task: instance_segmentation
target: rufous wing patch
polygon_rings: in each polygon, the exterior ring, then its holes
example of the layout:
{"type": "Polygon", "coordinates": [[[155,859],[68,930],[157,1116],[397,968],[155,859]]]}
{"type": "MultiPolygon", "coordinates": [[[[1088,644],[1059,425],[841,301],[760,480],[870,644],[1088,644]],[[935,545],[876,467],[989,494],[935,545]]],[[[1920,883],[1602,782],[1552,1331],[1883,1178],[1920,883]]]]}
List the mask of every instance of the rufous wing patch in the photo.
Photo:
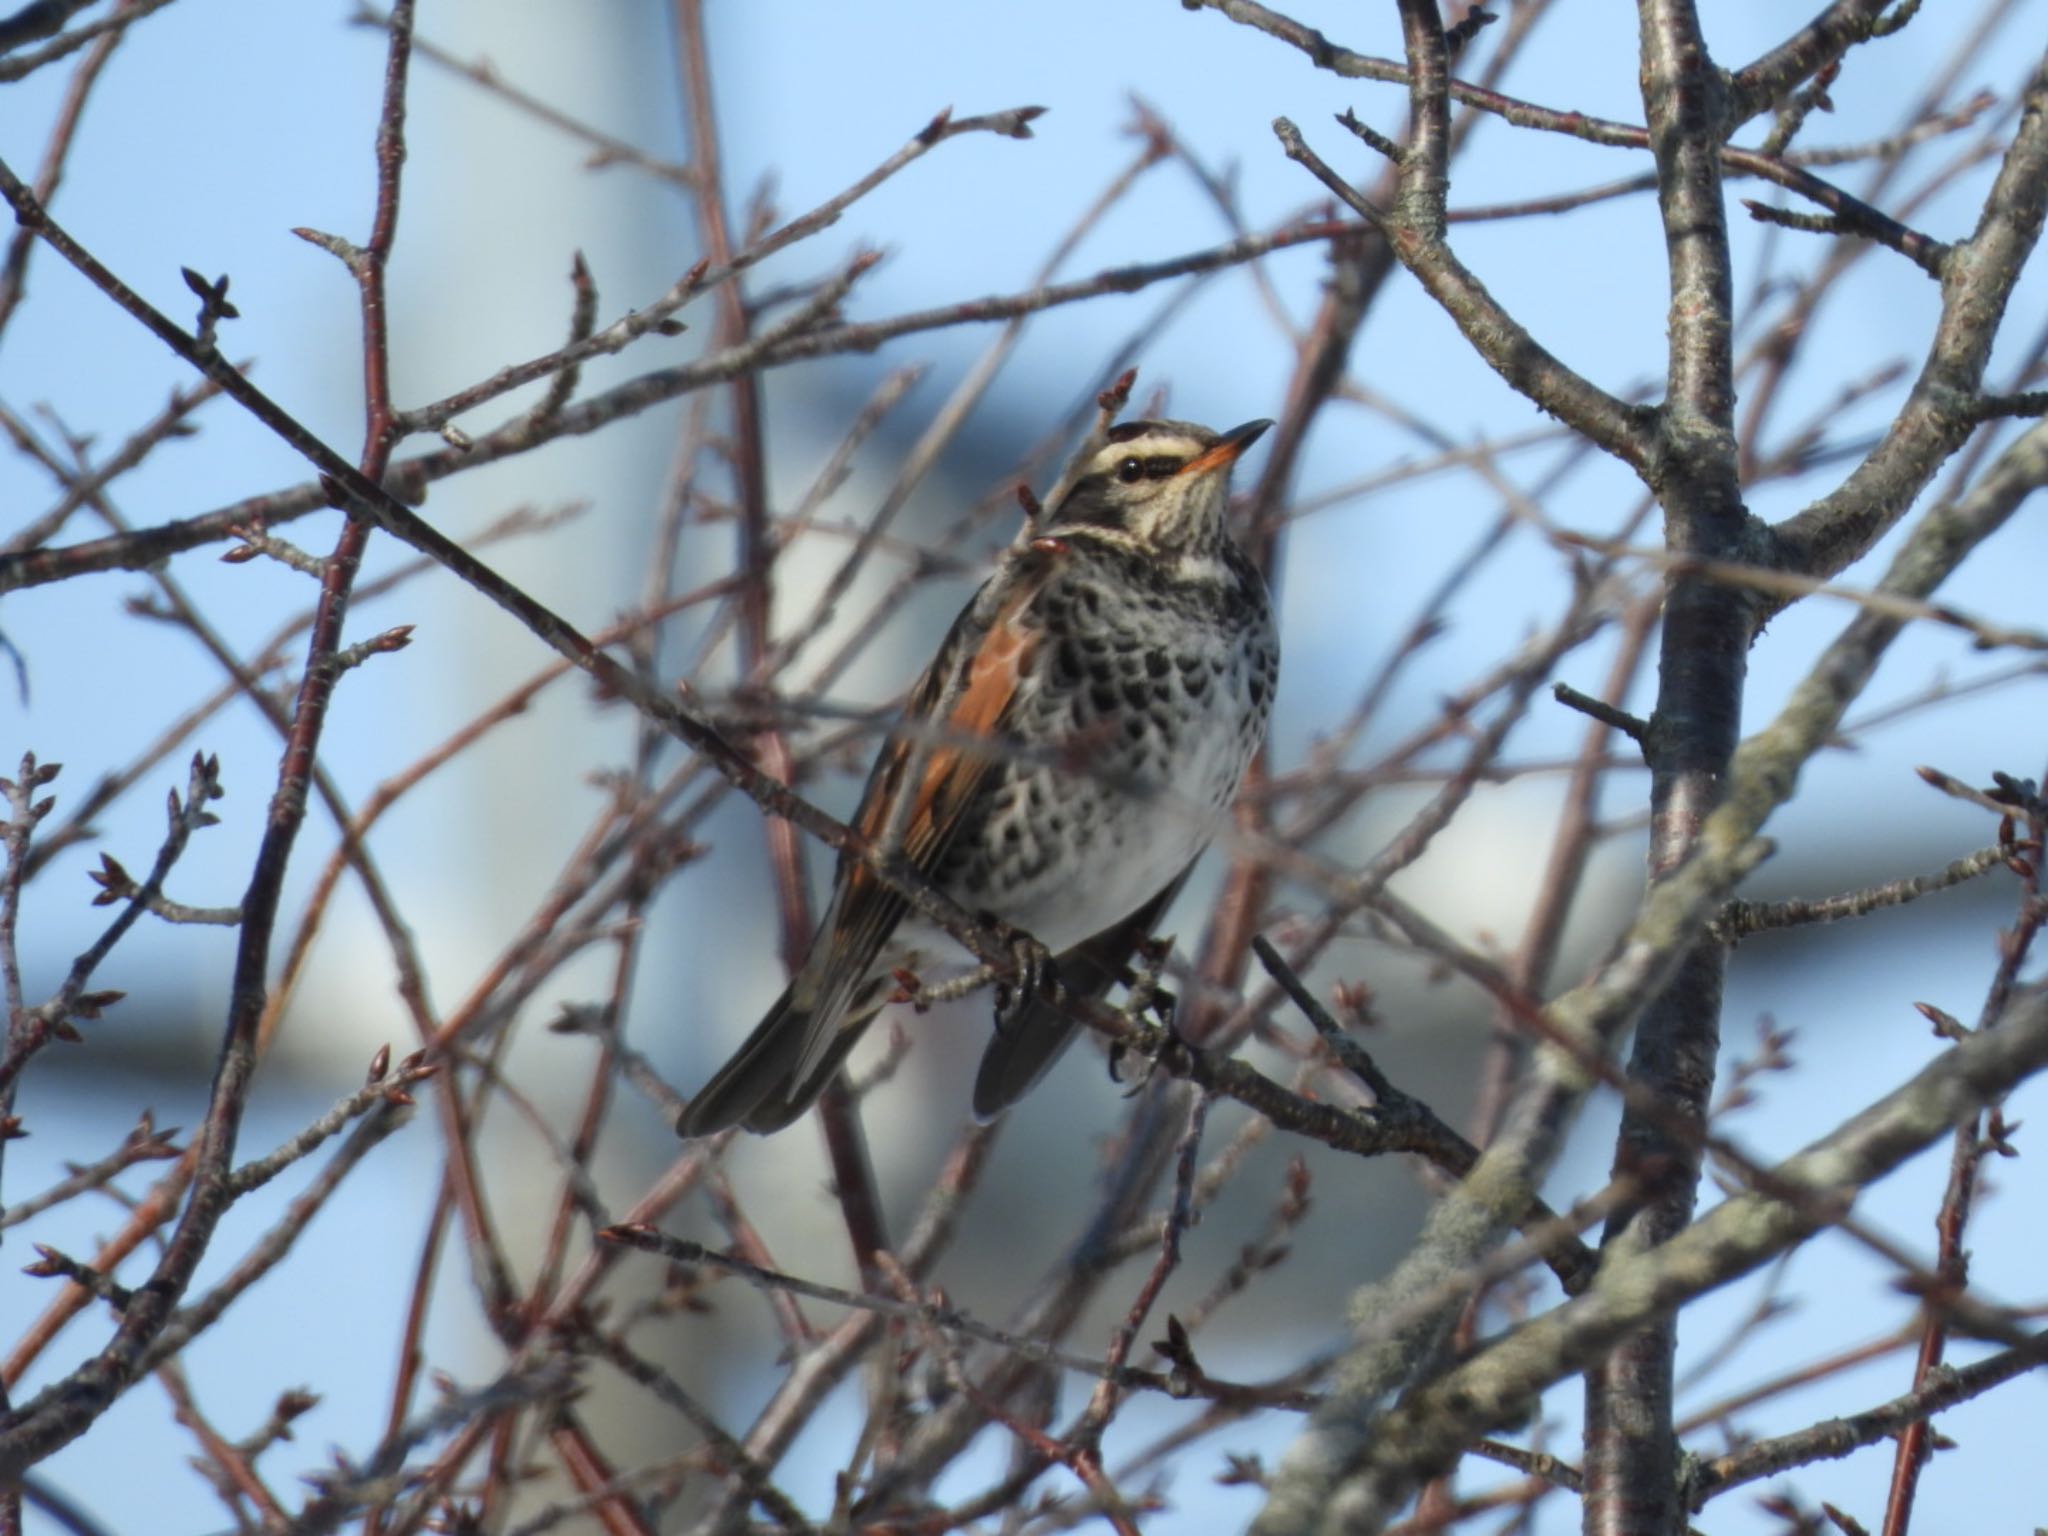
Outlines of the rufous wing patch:
{"type": "Polygon", "coordinates": [[[1006,604],[990,627],[970,665],[966,682],[946,723],[946,734],[955,744],[941,745],[931,750],[922,782],[914,799],[905,841],[907,849],[919,863],[949,821],[960,812],[993,764],[993,753],[958,742],[985,741],[997,736],[1037,643],[1037,635],[1017,623],[1030,594],[1027,590],[1006,604]]]}
{"type": "MultiPolygon", "coordinates": [[[[962,815],[997,759],[995,751],[961,743],[997,739],[1038,641],[1037,631],[1022,620],[1053,564],[1044,554],[1065,554],[1064,545],[1057,551],[1032,551],[1040,558],[995,615],[969,664],[966,679],[944,723],[946,740],[924,753],[925,767],[904,826],[903,852],[914,866],[928,872],[935,867],[962,815]]],[[[886,748],[853,824],[870,843],[882,837],[917,742],[901,737],[886,748]]],[[[877,904],[888,900],[886,890],[867,867],[852,861],[843,873],[846,899],[840,903],[840,926],[849,936],[877,915],[877,904]]],[[[913,697],[909,719],[935,707],[946,692],[943,676],[929,673],[913,697]]]]}

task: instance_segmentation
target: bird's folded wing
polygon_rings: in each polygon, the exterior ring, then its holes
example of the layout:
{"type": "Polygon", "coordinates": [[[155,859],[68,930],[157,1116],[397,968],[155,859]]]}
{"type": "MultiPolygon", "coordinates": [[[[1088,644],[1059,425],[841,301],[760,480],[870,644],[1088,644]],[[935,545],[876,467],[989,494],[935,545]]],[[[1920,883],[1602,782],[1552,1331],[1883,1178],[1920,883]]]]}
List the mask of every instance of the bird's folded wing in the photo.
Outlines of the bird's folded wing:
{"type": "MultiPolygon", "coordinates": [[[[1008,589],[985,628],[976,602],[961,616],[912,695],[903,720],[937,733],[937,741],[915,729],[900,732],[886,744],[869,777],[852,827],[872,845],[883,837],[914,760],[924,764],[903,828],[902,854],[912,868],[929,878],[939,871],[1003,757],[1019,686],[1040,635],[1028,612],[1051,567],[1048,561],[1011,569],[1008,589]],[[934,719],[950,693],[954,700],[943,723],[934,719]]],[[[833,906],[817,950],[832,955],[832,971],[814,1005],[821,1017],[832,1017],[860,988],[907,909],[907,901],[850,852],[842,856],[833,906]]],[[[815,1041],[797,1076],[807,1077],[831,1042],[829,1038],[815,1041]]]]}

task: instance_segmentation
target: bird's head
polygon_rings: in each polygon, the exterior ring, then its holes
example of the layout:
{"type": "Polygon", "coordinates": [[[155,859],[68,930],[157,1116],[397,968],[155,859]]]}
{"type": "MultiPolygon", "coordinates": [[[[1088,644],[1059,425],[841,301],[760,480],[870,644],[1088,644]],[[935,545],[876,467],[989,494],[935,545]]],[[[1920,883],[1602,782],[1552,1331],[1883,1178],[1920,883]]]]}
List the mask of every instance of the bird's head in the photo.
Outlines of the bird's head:
{"type": "Polygon", "coordinates": [[[1221,433],[1185,421],[1137,420],[1110,427],[1102,444],[1087,457],[1068,492],[1055,508],[1044,529],[1049,534],[1080,527],[1102,528],[1141,548],[1195,552],[1222,542],[1231,465],[1273,423],[1258,419],[1221,433]]]}

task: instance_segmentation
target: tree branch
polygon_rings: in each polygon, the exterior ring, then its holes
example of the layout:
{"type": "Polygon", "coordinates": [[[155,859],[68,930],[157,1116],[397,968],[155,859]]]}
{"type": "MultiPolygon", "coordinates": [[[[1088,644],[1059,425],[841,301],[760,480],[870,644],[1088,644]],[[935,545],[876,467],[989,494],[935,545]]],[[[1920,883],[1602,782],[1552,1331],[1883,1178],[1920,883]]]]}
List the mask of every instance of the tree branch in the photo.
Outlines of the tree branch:
{"type": "Polygon", "coordinates": [[[1788,570],[1828,578],[1862,556],[1905,512],[1940,467],[1978,425],[1977,405],[1991,351],[2014,287],[2039,238],[2048,202],[2048,60],[2044,60],[2026,87],[2016,131],[1970,239],[1953,246],[1942,268],[1942,309],[1930,351],[1907,400],[1876,446],[1838,488],[1777,526],[1776,560],[1788,570]]]}
{"type": "Polygon", "coordinates": [[[1352,1483],[1322,1529],[1361,1530],[1398,1509],[1410,1491],[1474,1436],[1519,1420],[1544,1390],[1692,1299],[1729,1283],[1810,1236],[1822,1223],[1816,1213],[1830,1206],[1845,1213],[1859,1192],[2048,1064],[2048,991],[2036,990],[2019,999],[1996,1029],[1983,1031],[1945,1051],[1912,1079],[1774,1170],[1773,1182],[1800,1197],[1792,1200],[1754,1191],[1733,1197],[1658,1248],[1611,1256],[1588,1293],[1532,1321],[1412,1395],[1381,1420],[1352,1483]]]}

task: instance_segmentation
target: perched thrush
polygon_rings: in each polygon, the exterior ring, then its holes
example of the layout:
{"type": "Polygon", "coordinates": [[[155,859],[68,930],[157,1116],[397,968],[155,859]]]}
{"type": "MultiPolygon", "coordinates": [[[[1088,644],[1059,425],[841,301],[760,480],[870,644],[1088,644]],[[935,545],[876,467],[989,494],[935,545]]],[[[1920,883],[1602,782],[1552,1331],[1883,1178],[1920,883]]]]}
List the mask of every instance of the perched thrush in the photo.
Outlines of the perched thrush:
{"type": "MultiPolygon", "coordinates": [[[[973,1091],[974,1113],[989,1119],[1022,1096],[1048,1069],[1075,1032],[1071,1002],[1107,995],[1224,819],[1266,726],[1277,672],[1278,642],[1262,578],[1225,531],[1230,466],[1271,423],[1256,420],[1222,434],[1177,421],[1135,421],[1111,427],[1060,500],[965,609],[913,693],[900,729],[872,769],[852,826],[871,841],[900,829],[903,857],[957,904],[1022,929],[1054,955],[1057,984],[1024,989],[999,1016],[973,1091]],[[919,776],[906,808],[897,808],[910,771],[919,776]]],[[[893,973],[952,943],[856,859],[841,857],[831,900],[801,968],[755,1031],[682,1113],[678,1132],[692,1138],[740,1123],[761,1133],[785,1127],[815,1100],[897,985],[893,973]]]]}

